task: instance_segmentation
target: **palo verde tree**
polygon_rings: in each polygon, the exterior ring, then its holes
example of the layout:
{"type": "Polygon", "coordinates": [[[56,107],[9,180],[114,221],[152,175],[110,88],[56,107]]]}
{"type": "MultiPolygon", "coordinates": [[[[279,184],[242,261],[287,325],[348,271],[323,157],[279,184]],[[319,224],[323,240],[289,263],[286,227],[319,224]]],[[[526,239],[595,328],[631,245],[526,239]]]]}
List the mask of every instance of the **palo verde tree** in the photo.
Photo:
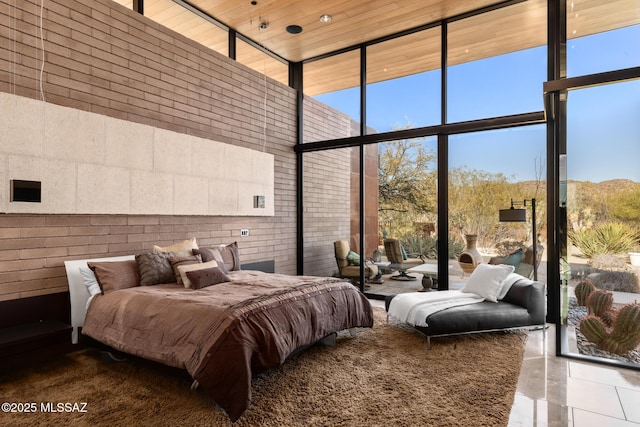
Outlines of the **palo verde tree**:
{"type": "Polygon", "coordinates": [[[413,231],[413,223],[417,221],[431,221],[435,222],[437,213],[436,156],[434,152],[428,150],[424,138],[392,141],[379,144],[379,218],[380,228],[390,236],[399,238],[413,231]]]}

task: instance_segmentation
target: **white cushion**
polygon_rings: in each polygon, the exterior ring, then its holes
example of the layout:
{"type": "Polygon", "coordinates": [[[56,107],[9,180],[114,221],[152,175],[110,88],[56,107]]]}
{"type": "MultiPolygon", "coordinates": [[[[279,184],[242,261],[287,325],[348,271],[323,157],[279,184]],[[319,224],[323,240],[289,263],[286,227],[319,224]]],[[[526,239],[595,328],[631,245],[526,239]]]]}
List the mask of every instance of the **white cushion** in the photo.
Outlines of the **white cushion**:
{"type": "Polygon", "coordinates": [[[481,263],[474,270],[462,291],[463,292],[474,293],[484,298],[488,301],[497,302],[497,297],[500,292],[502,286],[502,282],[506,279],[508,275],[514,271],[514,267],[510,265],[494,265],[485,263],[481,263]]]}

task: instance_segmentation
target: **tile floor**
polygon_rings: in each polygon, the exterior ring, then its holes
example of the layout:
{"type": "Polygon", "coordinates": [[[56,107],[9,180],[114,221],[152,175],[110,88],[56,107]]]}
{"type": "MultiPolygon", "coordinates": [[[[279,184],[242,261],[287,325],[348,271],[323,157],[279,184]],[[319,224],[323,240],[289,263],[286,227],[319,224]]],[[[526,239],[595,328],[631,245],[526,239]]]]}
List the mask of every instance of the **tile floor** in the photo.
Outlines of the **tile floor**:
{"type": "Polygon", "coordinates": [[[532,426],[613,427],[640,426],[640,371],[612,367],[555,356],[555,325],[551,325],[544,334],[542,330],[530,332],[526,348],[516,393],[509,420],[509,427],[532,426]]]}

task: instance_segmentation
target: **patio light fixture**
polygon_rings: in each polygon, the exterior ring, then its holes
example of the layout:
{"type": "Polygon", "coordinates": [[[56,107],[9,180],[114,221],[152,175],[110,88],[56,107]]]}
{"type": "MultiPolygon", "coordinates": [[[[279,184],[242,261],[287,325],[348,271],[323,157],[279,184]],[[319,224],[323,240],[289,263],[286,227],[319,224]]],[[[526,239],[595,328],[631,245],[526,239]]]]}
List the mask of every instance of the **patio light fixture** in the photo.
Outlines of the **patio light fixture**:
{"type": "Polygon", "coordinates": [[[536,221],[536,199],[532,198],[531,200],[523,200],[523,202],[514,202],[511,198],[511,207],[508,209],[503,209],[499,210],[499,222],[526,222],[526,210],[527,204],[529,201],[532,211],[532,216],[533,254],[533,266],[534,280],[537,280],[537,244],[536,221]],[[513,204],[522,206],[524,208],[516,209],[513,204]]]}

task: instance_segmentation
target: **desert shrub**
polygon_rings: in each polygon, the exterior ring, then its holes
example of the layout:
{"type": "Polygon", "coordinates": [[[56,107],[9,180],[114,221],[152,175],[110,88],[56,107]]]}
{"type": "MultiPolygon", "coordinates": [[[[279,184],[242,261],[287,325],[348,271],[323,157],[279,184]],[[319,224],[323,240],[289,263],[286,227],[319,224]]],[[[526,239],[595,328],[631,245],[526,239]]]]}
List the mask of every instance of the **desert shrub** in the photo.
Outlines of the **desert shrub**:
{"type": "MultiPolygon", "coordinates": [[[[432,259],[438,259],[437,244],[437,238],[433,237],[413,234],[405,236],[402,240],[402,243],[408,254],[421,254],[427,258],[432,259]]],[[[459,239],[451,238],[448,245],[449,252],[448,255],[448,259],[456,259],[461,254],[465,247],[465,243],[459,239]]]]}
{"type": "Polygon", "coordinates": [[[585,257],[592,258],[596,255],[603,254],[623,254],[633,250],[637,246],[639,235],[637,230],[629,225],[618,222],[603,222],[591,228],[569,232],[569,238],[576,247],[578,247],[585,257]]]}
{"type": "Polygon", "coordinates": [[[405,236],[402,240],[402,243],[408,254],[421,254],[426,257],[432,259],[437,259],[437,239],[433,237],[414,234],[405,236]]]}
{"type": "Polygon", "coordinates": [[[449,249],[448,258],[451,259],[457,259],[464,250],[466,246],[466,243],[460,239],[453,238],[449,238],[449,249]]]}
{"type": "Polygon", "coordinates": [[[588,275],[587,279],[594,284],[597,289],[631,293],[640,293],[640,284],[637,277],[633,272],[625,271],[609,271],[599,270],[588,275]]]}

